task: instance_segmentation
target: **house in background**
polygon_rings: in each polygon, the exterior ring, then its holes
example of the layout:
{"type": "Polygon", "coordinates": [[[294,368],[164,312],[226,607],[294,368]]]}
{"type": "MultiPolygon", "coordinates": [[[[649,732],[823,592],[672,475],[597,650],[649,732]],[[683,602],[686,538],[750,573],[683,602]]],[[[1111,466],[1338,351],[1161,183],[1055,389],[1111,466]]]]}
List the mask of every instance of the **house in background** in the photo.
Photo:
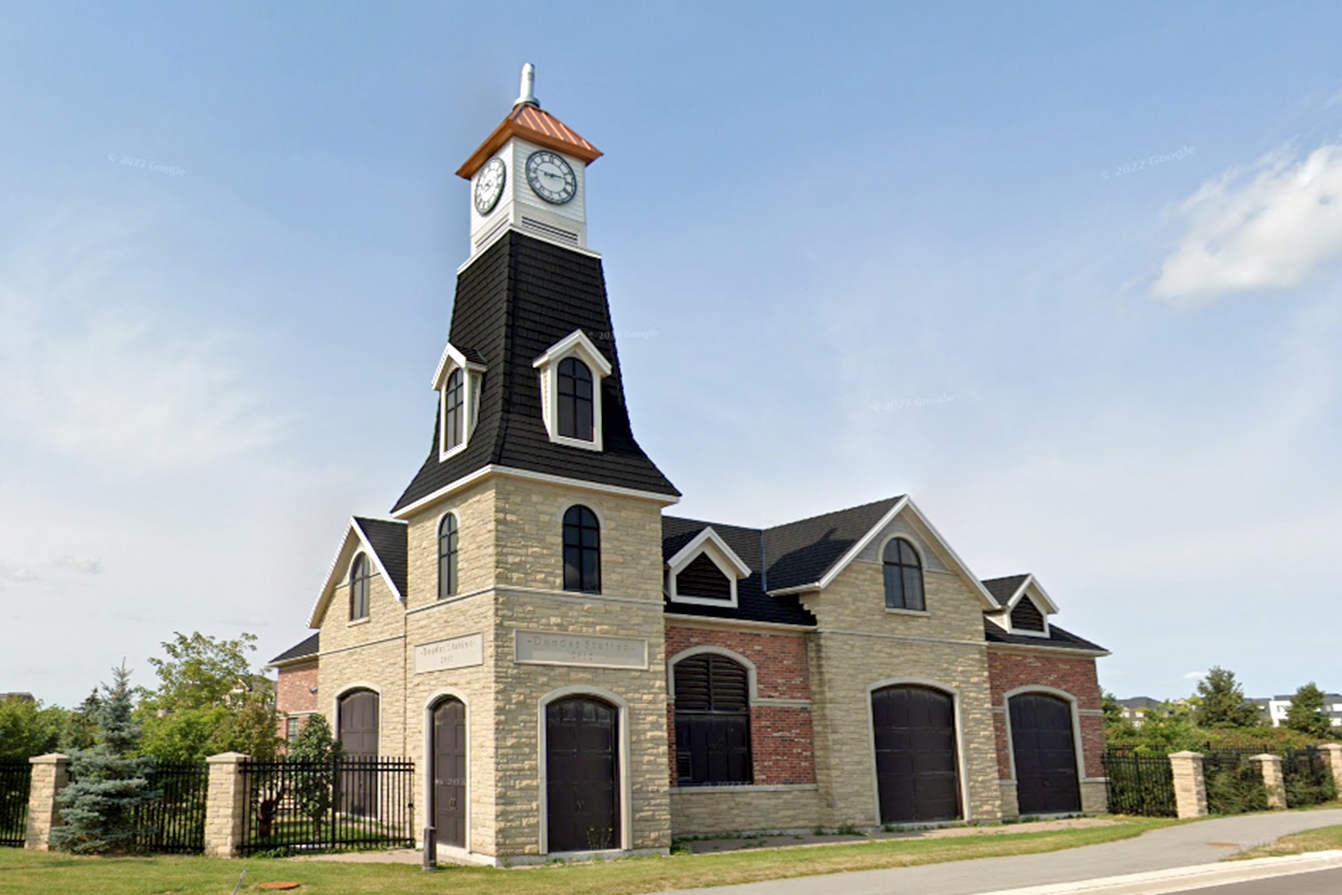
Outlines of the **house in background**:
{"type": "MultiPolygon", "coordinates": [[[[1288,712],[1292,704],[1294,694],[1273,696],[1269,699],[1254,701],[1264,704],[1273,727],[1280,727],[1285,723],[1288,712]]],[[[1324,711],[1328,716],[1333,727],[1342,727],[1342,694],[1332,693],[1325,693],[1324,698],[1324,711]]]]}
{"type": "Polygon", "coordinates": [[[1020,815],[1105,811],[1102,710],[1094,663],[1106,650],[1057,626],[1058,605],[1033,574],[980,580],[912,498],[898,496],[766,528],[671,514],[681,494],[633,438],[600,255],[586,245],[586,167],[602,154],[535,100],[528,65],[520,99],[457,173],[470,182],[470,252],[459,271],[447,345],[430,379],[437,411],[428,456],[386,519],[353,518],[307,623],[318,632],[275,660],[286,729],[316,710],[328,716],[349,754],[410,756],[419,776],[417,830],[432,825],[443,852],[482,863],[542,861],[558,856],[666,853],[674,835],[993,820],[1020,815]]]}

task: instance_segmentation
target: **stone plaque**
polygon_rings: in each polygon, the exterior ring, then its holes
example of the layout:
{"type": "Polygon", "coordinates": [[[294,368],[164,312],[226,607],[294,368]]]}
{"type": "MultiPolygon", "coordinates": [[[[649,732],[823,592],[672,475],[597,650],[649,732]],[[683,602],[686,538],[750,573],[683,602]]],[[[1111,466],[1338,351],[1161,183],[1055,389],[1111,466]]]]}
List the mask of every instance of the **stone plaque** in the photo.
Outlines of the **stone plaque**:
{"type": "Polygon", "coordinates": [[[483,639],[480,633],[464,636],[416,646],[414,650],[414,672],[419,673],[475,666],[483,664],[483,639]]]}
{"type": "Polygon", "coordinates": [[[515,634],[515,662],[520,663],[647,669],[648,645],[646,639],[639,639],[563,633],[551,633],[517,630],[515,634]]]}

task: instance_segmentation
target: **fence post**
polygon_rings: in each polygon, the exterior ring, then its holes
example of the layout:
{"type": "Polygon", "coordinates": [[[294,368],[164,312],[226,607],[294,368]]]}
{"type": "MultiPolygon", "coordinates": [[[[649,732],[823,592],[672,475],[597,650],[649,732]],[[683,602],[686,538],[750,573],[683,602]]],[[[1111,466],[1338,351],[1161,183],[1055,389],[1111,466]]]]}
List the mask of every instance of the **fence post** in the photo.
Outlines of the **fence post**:
{"type": "Polygon", "coordinates": [[[44,851],[50,850],[50,836],[52,829],[60,824],[59,810],[55,799],[70,781],[68,756],[59,752],[29,758],[31,769],[30,793],[25,833],[25,849],[44,851]]]}
{"type": "Polygon", "coordinates": [[[1189,751],[1183,751],[1169,755],[1175,796],[1177,816],[1181,819],[1207,816],[1208,810],[1203,767],[1204,755],[1189,751]]]}
{"type": "Polygon", "coordinates": [[[1318,748],[1324,754],[1326,762],[1331,772],[1334,783],[1342,789],[1342,744],[1334,743],[1325,743],[1318,748]]]}
{"type": "Polygon", "coordinates": [[[250,759],[248,754],[228,752],[206,758],[209,772],[206,808],[204,854],[213,857],[234,857],[242,843],[245,813],[248,809],[247,782],[241,771],[241,763],[250,759]]]}
{"type": "Polygon", "coordinates": [[[1267,792],[1268,810],[1283,810],[1287,808],[1287,804],[1281,756],[1268,753],[1252,756],[1250,760],[1256,765],[1267,792]]]}

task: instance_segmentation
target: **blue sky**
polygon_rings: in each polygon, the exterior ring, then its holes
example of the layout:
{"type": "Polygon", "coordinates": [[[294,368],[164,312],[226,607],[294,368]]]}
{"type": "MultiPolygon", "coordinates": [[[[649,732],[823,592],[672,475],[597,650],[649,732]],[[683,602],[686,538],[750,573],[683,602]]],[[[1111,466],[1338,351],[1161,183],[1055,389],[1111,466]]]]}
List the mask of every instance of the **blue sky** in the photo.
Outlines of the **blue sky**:
{"type": "Polygon", "coordinates": [[[981,577],[1034,571],[1061,607],[1060,624],[1111,647],[1100,680],[1121,695],[1184,696],[1197,673],[1216,663],[1236,670],[1252,695],[1286,692],[1309,680],[1336,691],[1342,569],[1339,377],[1342,372],[1342,65],[1335,48],[1342,10],[1328,4],[614,4],[221,4],[211,7],[29,3],[0,10],[0,556],[0,687],[71,704],[123,658],[146,679],[147,659],[174,630],[259,634],[263,659],[297,642],[350,514],[384,515],[425,456],[432,431],[431,376],[445,340],[456,269],[467,255],[467,185],[452,173],[510,109],[522,62],[535,62],[542,105],[606,152],[589,173],[589,244],[603,253],[636,436],[687,497],[673,512],[748,525],[767,525],[907,491],[981,577]]]}

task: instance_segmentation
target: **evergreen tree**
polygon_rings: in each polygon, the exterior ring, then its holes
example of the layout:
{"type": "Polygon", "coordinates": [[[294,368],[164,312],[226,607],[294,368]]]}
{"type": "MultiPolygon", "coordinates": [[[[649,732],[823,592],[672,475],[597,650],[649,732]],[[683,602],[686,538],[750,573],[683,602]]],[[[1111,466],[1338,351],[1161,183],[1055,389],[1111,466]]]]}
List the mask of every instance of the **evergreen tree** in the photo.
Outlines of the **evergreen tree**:
{"type": "Polygon", "coordinates": [[[72,781],[57,798],[63,824],[51,830],[52,847],[81,854],[131,851],[138,831],[136,824],[137,809],[159,795],[151,791],[146,778],[151,759],[132,757],[141,735],[134,719],[128,671],[124,665],[113,670],[113,686],[104,688],[95,716],[100,729],[99,742],[91,748],[74,750],[69,758],[72,781]]]}
{"type": "Polygon", "coordinates": [[[76,709],[70,712],[59,745],[60,750],[68,754],[80,749],[91,749],[97,742],[99,730],[97,718],[101,705],[101,699],[96,688],[76,709]]]}
{"type": "Polygon", "coordinates": [[[1286,727],[1322,739],[1331,735],[1331,722],[1325,711],[1325,694],[1311,681],[1297,690],[1293,697],[1284,723],[1286,727]]]}
{"type": "Polygon", "coordinates": [[[1245,728],[1257,726],[1260,721],[1260,712],[1257,706],[1247,700],[1241,687],[1232,671],[1217,666],[1210,669],[1206,677],[1198,683],[1194,700],[1193,720],[1198,726],[1206,728],[1245,728]]]}
{"type": "Polygon", "coordinates": [[[343,749],[323,715],[311,714],[304,728],[289,746],[286,760],[311,766],[297,777],[294,798],[299,810],[312,821],[315,830],[319,833],[324,818],[330,816],[334,794],[337,760],[342,757],[343,749]]]}

